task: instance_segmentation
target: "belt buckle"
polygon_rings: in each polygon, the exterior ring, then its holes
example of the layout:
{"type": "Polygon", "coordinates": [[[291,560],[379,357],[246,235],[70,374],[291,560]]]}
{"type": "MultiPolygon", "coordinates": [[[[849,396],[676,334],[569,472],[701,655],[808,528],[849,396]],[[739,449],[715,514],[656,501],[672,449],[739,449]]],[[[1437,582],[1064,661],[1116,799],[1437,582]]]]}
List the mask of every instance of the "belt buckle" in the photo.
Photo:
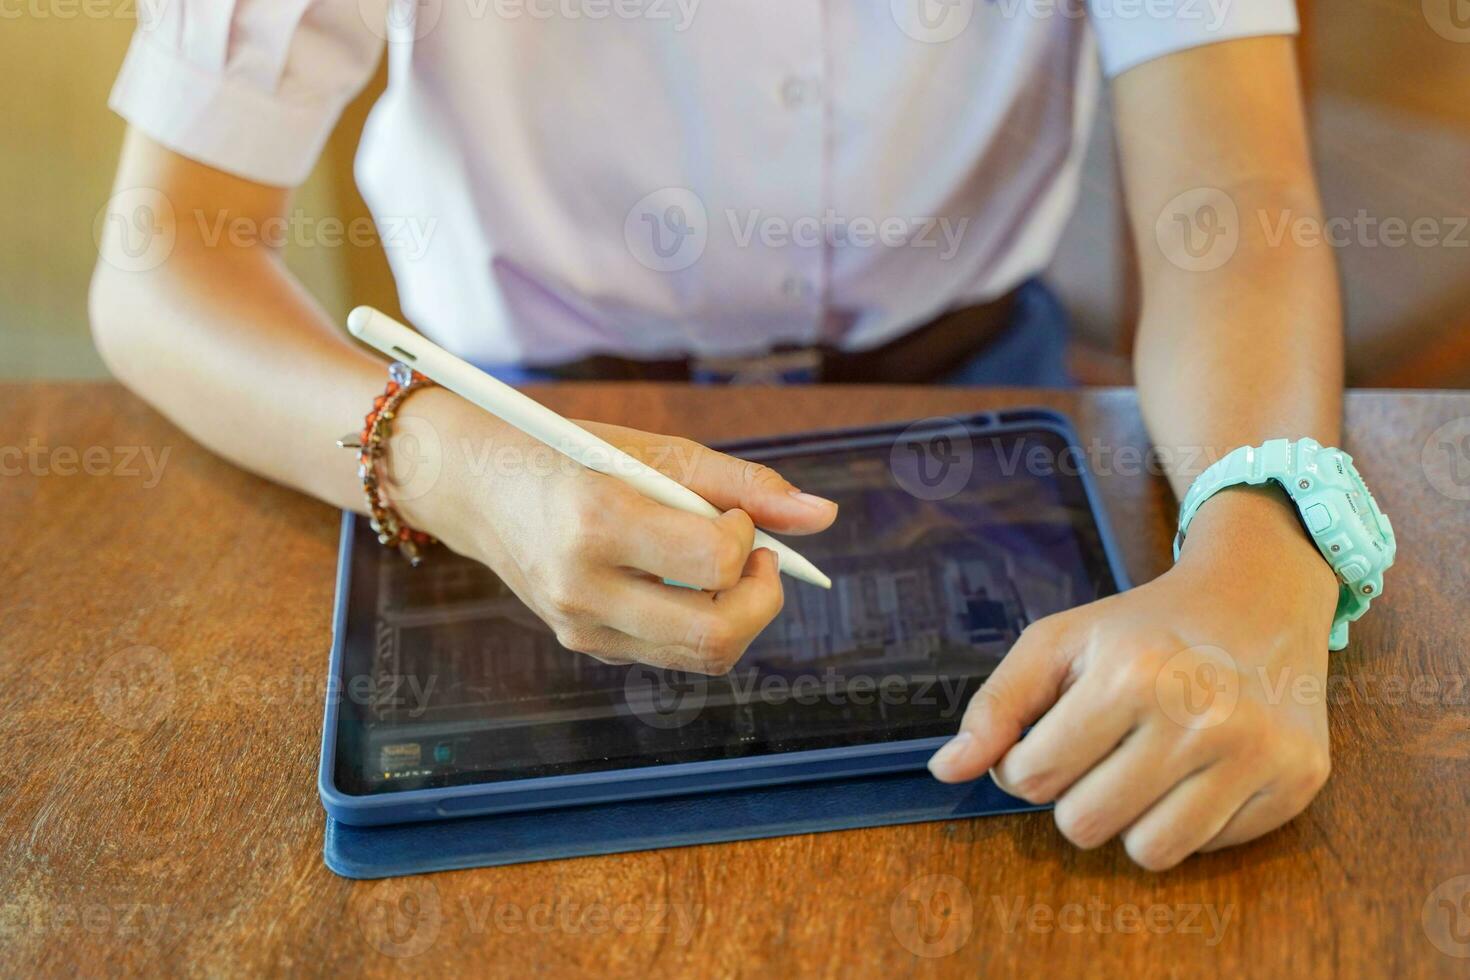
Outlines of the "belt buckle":
{"type": "Polygon", "coordinates": [[[716,380],[731,384],[774,385],[819,380],[823,354],[817,347],[806,347],[769,352],[763,355],[695,357],[690,358],[690,375],[697,380],[716,380]]]}

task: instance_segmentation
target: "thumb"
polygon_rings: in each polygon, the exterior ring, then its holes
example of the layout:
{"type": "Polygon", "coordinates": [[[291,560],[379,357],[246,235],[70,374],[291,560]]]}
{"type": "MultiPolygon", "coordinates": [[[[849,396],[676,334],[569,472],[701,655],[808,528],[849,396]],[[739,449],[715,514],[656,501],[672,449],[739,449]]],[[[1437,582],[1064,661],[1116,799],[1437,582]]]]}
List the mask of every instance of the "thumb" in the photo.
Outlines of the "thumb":
{"type": "Polygon", "coordinates": [[[1020,738],[1024,730],[1048,710],[1060,695],[1070,670],[1071,658],[1056,617],[1048,617],[1031,624],[972,698],[962,719],[959,733],[933,755],[927,765],[935,777],[944,782],[954,783],[976,779],[990,770],[1020,738]]]}
{"type": "Polygon", "coordinates": [[[758,526],[782,533],[799,534],[813,533],[829,527],[837,516],[838,506],[835,502],[800,490],[770,467],[715,451],[692,443],[689,454],[679,472],[670,474],[722,510],[738,508],[745,511],[758,526]]]}

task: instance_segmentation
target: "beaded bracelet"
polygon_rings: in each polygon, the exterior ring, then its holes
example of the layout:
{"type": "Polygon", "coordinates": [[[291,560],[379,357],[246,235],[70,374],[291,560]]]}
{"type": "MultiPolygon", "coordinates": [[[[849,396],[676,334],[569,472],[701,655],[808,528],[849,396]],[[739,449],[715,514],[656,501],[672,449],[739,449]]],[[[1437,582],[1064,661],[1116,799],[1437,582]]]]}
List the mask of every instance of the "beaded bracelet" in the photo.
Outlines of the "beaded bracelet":
{"type": "Polygon", "coordinates": [[[339,447],[357,451],[359,455],[359,476],[362,480],[371,526],[381,544],[398,549],[414,567],[420,564],[424,549],[435,543],[435,539],[426,533],[412,529],[395,510],[381,484],[380,465],[384,462],[391,434],[391,423],[404,400],[415,391],[435,385],[433,381],[399,361],[389,365],[389,381],[383,394],[374,398],[372,410],[365,416],[363,429],[358,433],[350,433],[337,441],[339,447]]]}

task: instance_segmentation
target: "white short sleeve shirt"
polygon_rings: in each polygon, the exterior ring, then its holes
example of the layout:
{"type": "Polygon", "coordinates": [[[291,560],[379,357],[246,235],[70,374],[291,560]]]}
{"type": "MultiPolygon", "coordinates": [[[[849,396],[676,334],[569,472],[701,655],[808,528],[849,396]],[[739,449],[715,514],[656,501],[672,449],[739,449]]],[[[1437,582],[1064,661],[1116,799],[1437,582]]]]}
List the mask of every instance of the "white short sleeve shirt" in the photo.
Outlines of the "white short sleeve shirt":
{"type": "Polygon", "coordinates": [[[1297,30],[1289,0],[710,0],[171,0],[145,8],[110,103],[134,126],[179,153],[247,178],[286,187],[304,180],[343,107],[367,81],[386,45],[390,86],[372,111],[357,157],[357,179],[379,226],[407,315],[430,336],[480,363],[548,364],[599,352],[641,357],[756,353],[783,344],[870,348],[949,308],[999,295],[1047,265],[1077,193],[1081,154],[1096,95],[1097,63],[1109,77],[1151,59],[1206,43],[1297,30]]]}

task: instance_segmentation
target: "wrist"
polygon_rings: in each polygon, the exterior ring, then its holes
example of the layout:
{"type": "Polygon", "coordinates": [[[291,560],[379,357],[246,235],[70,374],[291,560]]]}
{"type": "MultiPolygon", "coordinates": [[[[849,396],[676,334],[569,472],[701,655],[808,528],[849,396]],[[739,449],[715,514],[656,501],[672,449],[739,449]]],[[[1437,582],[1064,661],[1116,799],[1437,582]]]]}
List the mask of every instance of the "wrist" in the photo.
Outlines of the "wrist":
{"type": "Polygon", "coordinates": [[[1339,591],[1338,579],[1301,522],[1294,505],[1281,487],[1268,484],[1259,486],[1237,485],[1221,490],[1202,504],[1192,520],[1179,561],[1193,567],[1207,566],[1215,572],[1231,574],[1274,587],[1274,583],[1291,583],[1293,592],[1302,594],[1331,611],[1335,610],[1339,591]]]}
{"type": "Polygon", "coordinates": [[[468,509],[465,491],[467,481],[462,448],[472,406],[448,390],[436,386],[414,393],[398,410],[387,454],[385,486],[389,499],[404,521],[416,530],[425,531],[454,547],[454,529],[462,523],[457,517],[468,509]]]}

